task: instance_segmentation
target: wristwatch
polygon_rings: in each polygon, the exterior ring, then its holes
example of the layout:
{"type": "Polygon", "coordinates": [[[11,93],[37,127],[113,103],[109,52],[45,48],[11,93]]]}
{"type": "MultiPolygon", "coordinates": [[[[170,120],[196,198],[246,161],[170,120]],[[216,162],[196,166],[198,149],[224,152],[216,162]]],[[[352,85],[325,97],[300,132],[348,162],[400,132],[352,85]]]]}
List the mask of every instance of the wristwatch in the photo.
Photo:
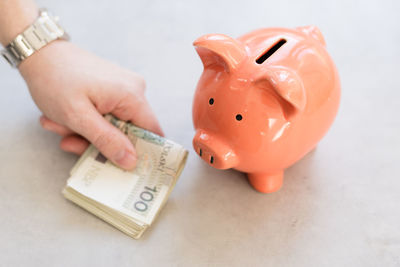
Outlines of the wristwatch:
{"type": "Polygon", "coordinates": [[[58,23],[58,18],[53,16],[45,9],[39,9],[39,16],[34,23],[27,28],[24,32],[20,34],[8,45],[0,52],[3,57],[9,62],[12,67],[17,68],[20,63],[25,59],[32,55],[33,53],[54,40],[59,39],[69,40],[69,36],[65,31],[58,23]]]}

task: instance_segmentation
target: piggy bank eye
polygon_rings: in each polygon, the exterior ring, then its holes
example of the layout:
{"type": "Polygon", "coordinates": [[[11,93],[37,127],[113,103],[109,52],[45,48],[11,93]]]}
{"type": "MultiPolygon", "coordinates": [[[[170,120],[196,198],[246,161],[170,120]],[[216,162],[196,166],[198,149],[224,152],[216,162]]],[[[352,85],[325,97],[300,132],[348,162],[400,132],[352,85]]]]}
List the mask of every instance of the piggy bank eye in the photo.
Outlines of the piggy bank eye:
{"type": "Polygon", "coordinates": [[[209,99],[209,104],[212,105],[214,104],[214,99],[212,98],[209,99]]]}
{"type": "Polygon", "coordinates": [[[237,114],[236,116],[236,120],[239,121],[241,121],[243,117],[242,116],[241,114],[237,114]]]}

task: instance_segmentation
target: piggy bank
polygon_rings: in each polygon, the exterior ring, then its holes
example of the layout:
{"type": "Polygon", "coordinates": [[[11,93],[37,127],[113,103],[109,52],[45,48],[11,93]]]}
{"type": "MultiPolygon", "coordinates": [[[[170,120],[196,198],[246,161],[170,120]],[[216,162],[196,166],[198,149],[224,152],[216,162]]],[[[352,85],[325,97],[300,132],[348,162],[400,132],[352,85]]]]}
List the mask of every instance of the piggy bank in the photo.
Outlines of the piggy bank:
{"type": "Polygon", "coordinates": [[[204,69],[195,92],[193,104],[193,122],[196,133],[192,143],[198,155],[211,166],[220,169],[232,168],[246,173],[250,183],[257,191],[265,193],[274,192],[281,188],[283,181],[284,169],[293,164],[315,148],[318,142],[326,133],[333,122],[338,110],[340,95],[340,83],[336,68],[325,47],[325,41],[319,29],[313,25],[291,29],[285,28],[269,28],[253,31],[237,39],[220,34],[211,34],[200,37],[193,43],[203,63],[204,69]]]}

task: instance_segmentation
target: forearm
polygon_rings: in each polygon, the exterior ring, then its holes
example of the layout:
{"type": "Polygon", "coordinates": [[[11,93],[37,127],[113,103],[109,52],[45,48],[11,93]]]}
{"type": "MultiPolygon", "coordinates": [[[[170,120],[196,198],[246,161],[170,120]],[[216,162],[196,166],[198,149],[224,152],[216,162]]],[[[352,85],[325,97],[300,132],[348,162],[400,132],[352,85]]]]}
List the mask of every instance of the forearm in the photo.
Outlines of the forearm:
{"type": "Polygon", "coordinates": [[[0,43],[4,46],[8,45],[16,36],[25,30],[28,26],[34,22],[38,15],[38,8],[33,0],[0,0],[0,43]]]}

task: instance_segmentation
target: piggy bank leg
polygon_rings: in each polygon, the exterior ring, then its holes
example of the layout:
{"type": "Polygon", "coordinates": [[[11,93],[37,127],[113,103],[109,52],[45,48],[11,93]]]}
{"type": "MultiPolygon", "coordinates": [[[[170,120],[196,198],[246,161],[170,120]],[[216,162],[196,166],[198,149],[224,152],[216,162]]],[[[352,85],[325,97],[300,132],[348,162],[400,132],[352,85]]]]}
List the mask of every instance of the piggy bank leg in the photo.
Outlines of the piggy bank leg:
{"type": "Polygon", "coordinates": [[[282,185],[283,181],[283,170],[275,173],[249,173],[248,176],[249,181],[252,186],[258,191],[264,193],[271,193],[276,191],[280,189],[282,185]]]}

